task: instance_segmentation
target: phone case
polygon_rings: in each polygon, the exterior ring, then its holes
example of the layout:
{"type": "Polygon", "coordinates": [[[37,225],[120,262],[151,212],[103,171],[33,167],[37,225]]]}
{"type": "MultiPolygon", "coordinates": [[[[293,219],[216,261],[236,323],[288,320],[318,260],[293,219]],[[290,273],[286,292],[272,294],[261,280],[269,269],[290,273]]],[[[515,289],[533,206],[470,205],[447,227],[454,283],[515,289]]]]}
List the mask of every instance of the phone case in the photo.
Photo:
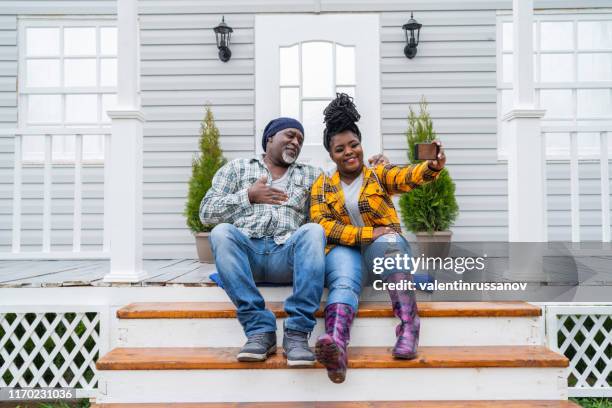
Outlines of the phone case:
{"type": "Polygon", "coordinates": [[[422,143],[414,145],[414,156],[416,160],[436,160],[439,152],[439,146],[434,143],[422,143]]]}

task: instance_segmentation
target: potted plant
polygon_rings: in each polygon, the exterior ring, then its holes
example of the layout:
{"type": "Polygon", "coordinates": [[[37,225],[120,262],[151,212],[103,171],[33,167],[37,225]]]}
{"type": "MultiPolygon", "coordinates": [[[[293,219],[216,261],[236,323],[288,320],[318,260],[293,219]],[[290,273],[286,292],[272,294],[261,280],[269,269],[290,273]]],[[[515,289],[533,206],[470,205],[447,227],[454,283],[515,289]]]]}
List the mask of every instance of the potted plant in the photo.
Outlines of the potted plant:
{"type": "Polygon", "coordinates": [[[194,235],[196,239],[196,245],[199,261],[205,263],[213,263],[214,261],[209,241],[209,233],[215,225],[202,224],[199,215],[200,204],[203,198],[212,185],[212,180],[218,169],[224,165],[226,161],[222,154],[219,142],[219,131],[215,124],[212,111],[209,106],[205,106],[205,116],[200,128],[200,133],[199,144],[200,154],[196,155],[192,161],[192,175],[189,181],[188,195],[184,213],[187,225],[194,235]]]}
{"type": "MultiPolygon", "coordinates": [[[[449,252],[452,233],[449,229],[458,215],[459,210],[455,197],[455,185],[450,176],[448,169],[444,168],[435,181],[431,182],[402,195],[399,201],[402,219],[407,229],[415,234],[421,251],[426,257],[447,257],[449,252]]],[[[419,105],[419,111],[418,116],[411,107],[408,117],[409,125],[406,135],[408,143],[408,157],[411,164],[415,164],[421,162],[414,159],[414,146],[418,143],[430,143],[437,138],[432,121],[424,98],[419,105]]]]}

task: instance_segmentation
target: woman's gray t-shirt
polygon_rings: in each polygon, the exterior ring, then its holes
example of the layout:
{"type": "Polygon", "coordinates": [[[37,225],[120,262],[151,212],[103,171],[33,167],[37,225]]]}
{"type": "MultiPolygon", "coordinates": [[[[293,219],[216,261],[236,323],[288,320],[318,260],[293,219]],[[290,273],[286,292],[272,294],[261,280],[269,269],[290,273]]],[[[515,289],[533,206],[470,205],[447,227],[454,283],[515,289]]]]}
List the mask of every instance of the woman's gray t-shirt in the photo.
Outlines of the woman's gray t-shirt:
{"type": "Polygon", "coordinates": [[[361,188],[363,184],[363,171],[360,176],[355,179],[351,184],[347,184],[341,181],[341,185],[343,190],[345,201],[345,205],[349,215],[352,225],[356,226],[361,227],[365,226],[365,224],[359,210],[359,195],[361,188]]]}

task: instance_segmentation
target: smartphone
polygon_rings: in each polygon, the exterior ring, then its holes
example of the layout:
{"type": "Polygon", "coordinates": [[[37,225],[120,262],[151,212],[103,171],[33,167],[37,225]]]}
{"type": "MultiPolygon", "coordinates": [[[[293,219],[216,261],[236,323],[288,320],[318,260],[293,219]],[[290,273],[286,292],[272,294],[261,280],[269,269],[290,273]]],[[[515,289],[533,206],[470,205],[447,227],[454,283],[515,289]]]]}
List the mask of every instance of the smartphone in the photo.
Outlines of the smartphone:
{"type": "Polygon", "coordinates": [[[439,153],[439,145],[435,143],[423,143],[421,144],[415,144],[414,149],[414,158],[417,160],[436,160],[439,153]]]}

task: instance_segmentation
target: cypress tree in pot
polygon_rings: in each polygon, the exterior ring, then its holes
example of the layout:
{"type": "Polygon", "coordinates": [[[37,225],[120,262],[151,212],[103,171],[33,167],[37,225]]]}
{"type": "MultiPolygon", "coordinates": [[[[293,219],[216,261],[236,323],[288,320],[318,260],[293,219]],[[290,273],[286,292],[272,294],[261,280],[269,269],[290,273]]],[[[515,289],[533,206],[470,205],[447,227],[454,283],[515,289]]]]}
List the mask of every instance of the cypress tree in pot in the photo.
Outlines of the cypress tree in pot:
{"type": "Polygon", "coordinates": [[[187,225],[194,235],[196,239],[196,246],[200,262],[213,263],[214,261],[209,241],[209,233],[215,225],[202,224],[199,215],[199,210],[200,204],[203,198],[212,185],[212,180],[217,170],[223,166],[226,162],[221,150],[219,143],[219,131],[215,124],[213,114],[210,106],[205,106],[205,116],[201,124],[200,131],[199,147],[200,153],[193,158],[192,165],[192,175],[189,181],[188,197],[185,207],[184,214],[187,225]]]}
{"type": "MultiPolygon", "coordinates": [[[[458,215],[459,210],[455,197],[455,185],[450,176],[448,169],[444,168],[436,180],[402,195],[399,202],[402,220],[407,229],[415,234],[421,251],[414,256],[423,254],[429,257],[448,257],[452,232],[449,229],[458,215]]],[[[432,123],[425,99],[420,102],[418,115],[411,107],[408,120],[410,124],[406,133],[408,145],[408,156],[410,164],[415,164],[421,162],[414,159],[414,145],[418,143],[430,143],[437,138],[432,123]]]]}

